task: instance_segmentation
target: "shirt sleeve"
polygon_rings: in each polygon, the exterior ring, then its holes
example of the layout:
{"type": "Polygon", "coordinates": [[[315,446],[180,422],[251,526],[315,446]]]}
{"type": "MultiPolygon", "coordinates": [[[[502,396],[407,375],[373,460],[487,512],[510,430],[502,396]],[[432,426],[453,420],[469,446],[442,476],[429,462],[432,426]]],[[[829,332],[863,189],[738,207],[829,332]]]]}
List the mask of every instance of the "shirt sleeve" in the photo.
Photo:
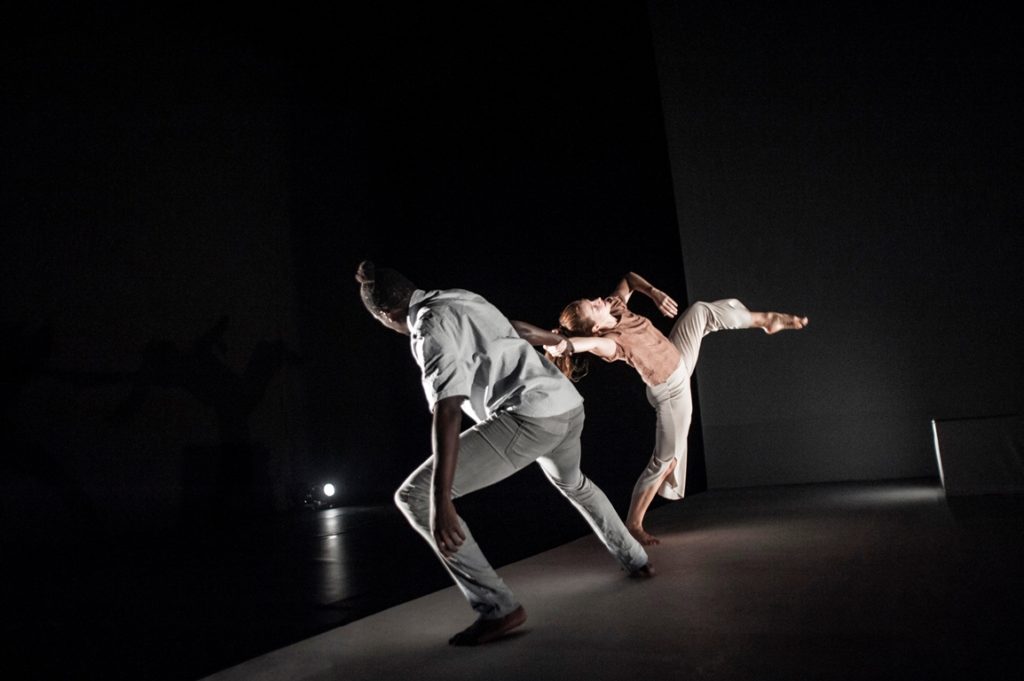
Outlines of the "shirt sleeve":
{"type": "Polygon", "coordinates": [[[450,321],[433,313],[422,321],[419,332],[412,342],[414,354],[421,367],[421,381],[425,396],[432,411],[438,401],[447,397],[458,396],[470,397],[473,371],[470,364],[471,356],[462,350],[450,321]]]}
{"type": "Polygon", "coordinates": [[[598,356],[603,360],[610,363],[626,359],[626,357],[624,349],[620,342],[621,334],[617,333],[605,334],[604,337],[613,341],[615,346],[615,353],[610,357],[598,356]]]}

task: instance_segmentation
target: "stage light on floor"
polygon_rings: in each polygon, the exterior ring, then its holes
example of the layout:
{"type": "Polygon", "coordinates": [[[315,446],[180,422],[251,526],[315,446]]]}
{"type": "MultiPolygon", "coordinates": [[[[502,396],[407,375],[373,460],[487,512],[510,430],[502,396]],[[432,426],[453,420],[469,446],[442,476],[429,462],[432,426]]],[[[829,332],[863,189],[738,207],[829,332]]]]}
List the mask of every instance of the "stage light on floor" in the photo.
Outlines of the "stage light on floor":
{"type": "Polygon", "coordinates": [[[332,508],[343,503],[340,497],[338,486],[332,482],[323,482],[318,484],[312,485],[306,488],[302,499],[302,505],[307,508],[318,509],[332,508]]]}

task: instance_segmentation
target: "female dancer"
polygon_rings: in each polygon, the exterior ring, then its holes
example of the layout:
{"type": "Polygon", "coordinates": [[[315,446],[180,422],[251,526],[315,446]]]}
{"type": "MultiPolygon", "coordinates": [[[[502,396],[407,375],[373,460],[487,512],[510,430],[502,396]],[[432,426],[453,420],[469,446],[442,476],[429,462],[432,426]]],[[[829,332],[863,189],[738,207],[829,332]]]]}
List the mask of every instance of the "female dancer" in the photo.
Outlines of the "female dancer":
{"type": "Polygon", "coordinates": [[[703,336],[724,329],[760,328],[770,335],[786,329],[803,329],[809,318],[775,312],[751,312],[737,298],[708,302],[698,301],[688,307],[675,323],[667,337],[645,317],[630,310],[627,305],[633,292],[638,291],[651,299],[663,315],[672,318],[678,314],[678,306],[675,300],[634,272],[628,272],[610,296],[576,300],[565,307],[560,316],[560,328],[550,332],[528,323],[514,320],[513,324],[520,335],[534,345],[543,345],[547,355],[567,377],[577,382],[586,372],[586,363],[576,355],[590,353],[608,362],[623,361],[635,369],[646,385],[646,395],[656,414],[656,433],[654,451],[634,487],[626,521],[627,529],[644,545],[658,544],[659,540],[644,530],[643,519],[656,494],[671,500],[683,499],[685,491],[687,439],[692,413],[690,384],[703,336]]]}

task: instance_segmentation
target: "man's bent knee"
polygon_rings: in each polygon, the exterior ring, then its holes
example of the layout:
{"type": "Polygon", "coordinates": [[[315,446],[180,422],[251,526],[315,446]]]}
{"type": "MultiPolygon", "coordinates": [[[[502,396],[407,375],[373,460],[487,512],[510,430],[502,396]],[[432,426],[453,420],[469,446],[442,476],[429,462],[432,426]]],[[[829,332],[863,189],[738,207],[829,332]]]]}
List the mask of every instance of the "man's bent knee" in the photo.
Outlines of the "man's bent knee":
{"type": "Polygon", "coordinates": [[[418,493],[415,485],[407,483],[398,488],[393,496],[394,503],[397,507],[406,517],[411,519],[421,514],[422,510],[426,508],[427,504],[427,500],[418,493]]]}
{"type": "Polygon", "coordinates": [[[567,495],[572,496],[576,495],[584,491],[588,484],[589,480],[585,475],[579,474],[575,479],[569,480],[551,478],[551,480],[558,490],[567,495]]]}

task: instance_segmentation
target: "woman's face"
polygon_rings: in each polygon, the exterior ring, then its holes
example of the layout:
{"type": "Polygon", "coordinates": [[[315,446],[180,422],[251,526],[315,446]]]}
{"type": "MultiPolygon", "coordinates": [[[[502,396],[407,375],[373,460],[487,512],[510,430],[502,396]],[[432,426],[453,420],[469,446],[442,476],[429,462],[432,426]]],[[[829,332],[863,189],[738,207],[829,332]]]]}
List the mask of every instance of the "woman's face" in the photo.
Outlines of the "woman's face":
{"type": "Polygon", "coordinates": [[[600,297],[592,299],[586,299],[580,302],[579,307],[579,312],[582,319],[588,320],[592,327],[590,331],[595,334],[601,330],[614,327],[618,321],[610,312],[611,306],[606,299],[600,297]]]}

